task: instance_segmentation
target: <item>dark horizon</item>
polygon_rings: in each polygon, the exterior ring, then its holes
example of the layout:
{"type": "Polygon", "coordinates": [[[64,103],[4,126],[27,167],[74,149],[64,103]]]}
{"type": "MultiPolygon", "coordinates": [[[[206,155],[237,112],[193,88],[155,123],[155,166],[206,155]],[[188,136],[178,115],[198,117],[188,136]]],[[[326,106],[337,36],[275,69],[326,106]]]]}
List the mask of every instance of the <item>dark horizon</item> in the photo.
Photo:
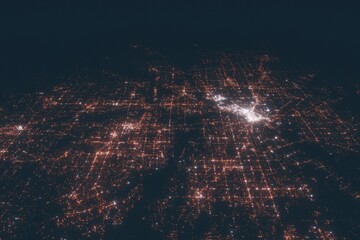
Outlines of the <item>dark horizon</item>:
{"type": "Polygon", "coordinates": [[[299,2],[279,1],[275,3],[258,1],[229,1],[225,3],[218,1],[197,1],[190,3],[178,1],[137,1],[110,2],[104,5],[101,1],[91,1],[51,3],[44,1],[27,2],[15,1],[3,4],[1,18],[2,39],[0,40],[2,52],[0,60],[2,90],[14,92],[18,86],[28,86],[38,83],[43,76],[66,73],[67,69],[79,70],[90,67],[86,62],[90,60],[97,61],[104,55],[116,51],[124,45],[134,43],[155,46],[178,48],[191,45],[195,43],[212,47],[267,49],[284,56],[284,60],[297,62],[312,67],[326,69],[333,72],[331,76],[347,75],[350,82],[359,77],[357,69],[360,60],[358,24],[360,20],[353,3],[303,1],[299,2]]]}

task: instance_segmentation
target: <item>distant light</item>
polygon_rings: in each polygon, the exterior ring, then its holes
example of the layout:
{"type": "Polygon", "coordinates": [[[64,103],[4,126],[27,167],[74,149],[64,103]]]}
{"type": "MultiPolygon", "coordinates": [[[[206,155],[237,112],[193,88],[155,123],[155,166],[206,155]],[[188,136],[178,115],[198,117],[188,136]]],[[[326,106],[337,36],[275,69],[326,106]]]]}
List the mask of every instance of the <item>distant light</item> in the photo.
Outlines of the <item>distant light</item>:
{"type": "Polygon", "coordinates": [[[212,100],[216,102],[218,107],[222,110],[230,112],[243,117],[249,122],[251,123],[258,122],[262,120],[268,120],[268,118],[264,117],[258,113],[254,112],[254,107],[246,108],[234,103],[228,105],[224,104],[223,100],[226,100],[226,98],[220,95],[213,95],[212,100]]]}
{"type": "Polygon", "coordinates": [[[259,114],[255,113],[252,109],[240,108],[239,111],[240,114],[243,115],[248,122],[257,122],[263,119],[265,119],[259,114]]]}
{"type": "Polygon", "coordinates": [[[22,127],[24,126],[20,125],[18,127],[17,125],[17,130],[21,131],[25,129],[22,127]]]}
{"type": "Polygon", "coordinates": [[[262,121],[260,120],[268,119],[259,114],[254,111],[253,108],[245,108],[241,107],[236,104],[233,104],[229,106],[220,106],[221,109],[231,112],[237,115],[239,115],[245,118],[247,121],[252,123],[262,121]]]}
{"type": "Polygon", "coordinates": [[[216,102],[220,102],[224,100],[226,100],[226,98],[220,95],[214,95],[213,100],[216,102]]]}

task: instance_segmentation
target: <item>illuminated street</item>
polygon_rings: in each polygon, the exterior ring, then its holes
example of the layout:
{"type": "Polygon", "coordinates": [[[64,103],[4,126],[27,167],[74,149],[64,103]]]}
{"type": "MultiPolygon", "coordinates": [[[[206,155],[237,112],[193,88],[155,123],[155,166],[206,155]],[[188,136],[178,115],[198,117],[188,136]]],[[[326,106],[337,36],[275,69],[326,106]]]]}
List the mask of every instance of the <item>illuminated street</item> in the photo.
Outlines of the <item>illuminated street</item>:
{"type": "Polygon", "coordinates": [[[0,105],[0,165],[1,169],[0,224],[0,239],[26,238],[28,231],[34,239],[62,239],[97,238],[116,239],[112,233],[117,233],[125,239],[133,239],[139,227],[148,231],[150,239],[296,239],[355,239],[359,237],[359,169],[359,116],[343,111],[337,104],[346,94],[339,88],[332,88],[320,83],[315,72],[289,68],[275,55],[237,52],[200,51],[199,61],[186,70],[170,62],[158,52],[137,45],[132,47],[140,52],[145,64],[146,75],[141,78],[122,75],[115,72],[102,71],[97,79],[84,81],[83,76],[74,76],[48,90],[29,93],[19,97],[11,97],[0,105]]]}

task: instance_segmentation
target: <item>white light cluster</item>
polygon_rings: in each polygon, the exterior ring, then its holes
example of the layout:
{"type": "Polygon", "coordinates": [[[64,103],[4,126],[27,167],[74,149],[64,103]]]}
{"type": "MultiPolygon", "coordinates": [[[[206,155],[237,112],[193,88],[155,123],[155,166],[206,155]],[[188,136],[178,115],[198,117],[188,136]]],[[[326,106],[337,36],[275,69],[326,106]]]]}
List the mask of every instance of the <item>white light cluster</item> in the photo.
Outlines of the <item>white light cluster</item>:
{"type": "Polygon", "coordinates": [[[217,103],[217,105],[221,110],[233,113],[239,116],[240,116],[244,117],[247,121],[251,123],[258,122],[262,120],[266,120],[267,118],[254,111],[254,107],[246,108],[245,108],[233,103],[229,105],[224,104],[222,101],[227,99],[226,98],[220,95],[215,95],[211,98],[217,103]]]}
{"type": "Polygon", "coordinates": [[[214,94],[213,99],[215,102],[220,102],[224,100],[226,100],[226,98],[220,95],[215,95],[214,94]]]}
{"type": "Polygon", "coordinates": [[[249,122],[257,122],[266,119],[266,118],[255,112],[253,108],[245,108],[241,107],[236,104],[232,104],[229,106],[220,106],[219,105],[220,109],[230,112],[243,117],[249,122]]]}

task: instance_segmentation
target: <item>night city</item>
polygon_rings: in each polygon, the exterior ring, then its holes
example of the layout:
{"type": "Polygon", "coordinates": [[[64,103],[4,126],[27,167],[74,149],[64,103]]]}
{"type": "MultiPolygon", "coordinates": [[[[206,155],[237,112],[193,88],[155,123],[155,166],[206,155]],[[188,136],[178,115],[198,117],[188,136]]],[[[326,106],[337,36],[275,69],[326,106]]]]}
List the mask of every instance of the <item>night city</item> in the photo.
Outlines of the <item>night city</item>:
{"type": "Polygon", "coordinates": [[[360,32],[360,17],[355,8],[355,1],[333,3],[328,1],[191,1],[92,1],[16,1],[1,4],[0,84],[0,239],[122,239],[167,240],[308,239],[360,239],[360,32]]]}

